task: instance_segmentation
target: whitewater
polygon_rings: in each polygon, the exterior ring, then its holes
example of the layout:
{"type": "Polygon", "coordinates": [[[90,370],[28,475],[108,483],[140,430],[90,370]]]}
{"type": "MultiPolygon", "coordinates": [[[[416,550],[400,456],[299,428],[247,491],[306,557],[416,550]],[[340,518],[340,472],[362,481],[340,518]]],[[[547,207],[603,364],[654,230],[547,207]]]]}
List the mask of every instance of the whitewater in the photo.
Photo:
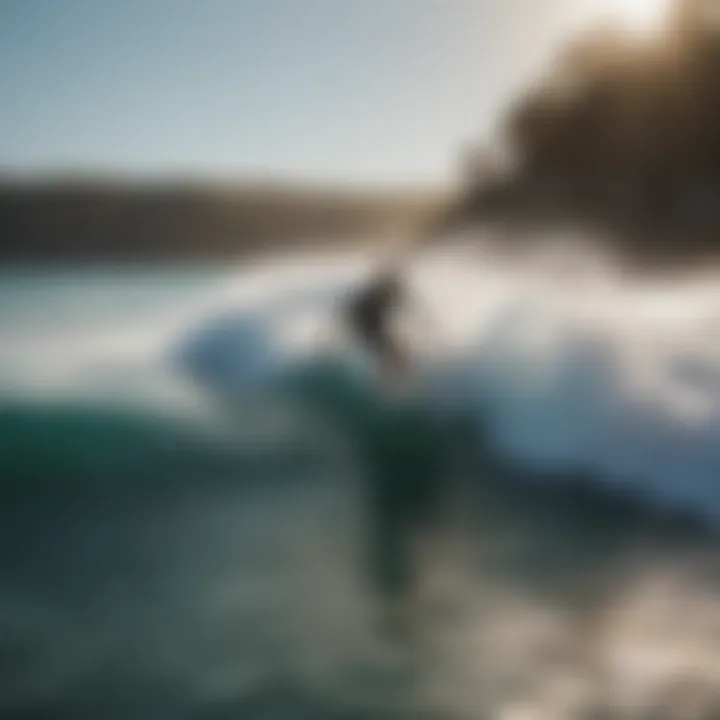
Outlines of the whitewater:
{"type": "MultiPolygon", "coordinates": [[[[585,470],[595,481],[645,494],[652,502],[681,507],[716,520],[720,518],[720,294],[714,275],[674,280],[630,277],[594,257],[540,256],[518,265],[466,244],[423,254],[410,264],[407,279],[411,297],[432,320],[413,338],[429,405],[454,406],[456,412],[489,423],[497,447],[522,465],[548,473],[585,470]]],[[[69,275],[3,285],[2,344],[0,348],[0,394],[12,395],[113,397],[120,402],[152,402],[164,393],[166,401],[198,403],[196,384],[219,394],[268,388],[292,371],[293,364],[330,353],[350,354],[336,326],[342,302],[372,269],[372,260],[360,254],[303,254],[232,269],[214,270],[174,281],[142,274],[127,285],[120,276],[91,281],[69,275]]]]}

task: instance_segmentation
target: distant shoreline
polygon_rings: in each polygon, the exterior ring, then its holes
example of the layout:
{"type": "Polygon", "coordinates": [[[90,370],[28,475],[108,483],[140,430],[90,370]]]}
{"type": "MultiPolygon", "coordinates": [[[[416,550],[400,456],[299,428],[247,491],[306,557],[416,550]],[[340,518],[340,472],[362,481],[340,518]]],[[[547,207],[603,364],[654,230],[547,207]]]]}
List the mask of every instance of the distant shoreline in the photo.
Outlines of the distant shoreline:
{"type": "Polygon", "coordinates": [[[0,263],[5,266],[120,264],[189,264],[234,261],[278,252],[331,247],[350,247],[399,223],[408,223],[444,201],[442,190],[365,188],[312,186],[287,184],[225,184],[218,182],[207,184],[176,181],[165,183],[101,180],[47,181],[0,180],[0,263]]]}

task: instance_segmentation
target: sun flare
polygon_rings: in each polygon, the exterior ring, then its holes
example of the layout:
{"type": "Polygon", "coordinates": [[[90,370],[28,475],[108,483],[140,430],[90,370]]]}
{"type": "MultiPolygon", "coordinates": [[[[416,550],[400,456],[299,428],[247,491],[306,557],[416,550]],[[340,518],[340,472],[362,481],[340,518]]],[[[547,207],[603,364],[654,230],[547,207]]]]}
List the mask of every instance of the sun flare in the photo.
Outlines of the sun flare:
{"type": "Polygon", "coordinates": [[[661,28],[670,10],[671,0],[592,0],[590,15],[596,18],[606,19],[621,25],[630,30],[643,34],[651,34],[661,28]]]}

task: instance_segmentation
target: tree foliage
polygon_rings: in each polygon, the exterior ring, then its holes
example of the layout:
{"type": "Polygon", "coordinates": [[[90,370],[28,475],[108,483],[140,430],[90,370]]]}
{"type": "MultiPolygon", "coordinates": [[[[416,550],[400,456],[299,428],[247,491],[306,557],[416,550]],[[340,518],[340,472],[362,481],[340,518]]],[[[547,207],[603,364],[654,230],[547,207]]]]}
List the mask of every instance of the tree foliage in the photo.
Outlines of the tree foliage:
{"type": "Polygon", "coordinates": [[[662,34],[645,40],[607,28],[583,35],[564,50],[554,70],[511,108],[504,124],[504,139],[515,156],[514,173],[490,181],[478,177],[465,198],[464,211],[481,215],[491,212],[593,223],[648,251],[664,244],[678,250],[720,249],[720,113],[720,25],[716,3],[699,0],[678,0],[662,34]]]}

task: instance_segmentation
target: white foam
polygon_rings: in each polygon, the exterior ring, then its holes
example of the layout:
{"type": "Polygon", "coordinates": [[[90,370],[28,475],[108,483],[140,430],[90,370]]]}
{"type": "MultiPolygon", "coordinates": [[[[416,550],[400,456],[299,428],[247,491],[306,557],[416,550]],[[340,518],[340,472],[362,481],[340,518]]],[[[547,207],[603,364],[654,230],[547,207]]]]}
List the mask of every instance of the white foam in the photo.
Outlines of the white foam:
{"type": "MultiPolygon", "coordinates": [[[[470,248],[428,254],[411,268],[407,281],[430,317],[420,349],[426,361],[453,368],[444,379],[464,408],[483,417],[490,415],[499,444],[520,461],[545,470],[585,469],[596,472],[604,482],[626,485],[649,492],[656,500],[685,506],[720,516],[720,493],[715,486],[720,472],[720,297],[711,280],[678,283],[632,281],[589,261],[571,272],[548,265],[510,266],[470,248]]],[[[262,318],[262,334],[244,348],[246,354],[271,352],[286,359],[310,352],[322,333],[318,328],[337,310],[337,298],[345,284],[357,278],[367,267],[356,258],[316,259],[290,269],[265,268],[250,270],[238,279],[238,287],[254,288],[252,308],[234,295],[236,311],[245,323],[262,318]]],[[[234,366],[242,374],[243,362],[238,358],[234,366]]]]}

